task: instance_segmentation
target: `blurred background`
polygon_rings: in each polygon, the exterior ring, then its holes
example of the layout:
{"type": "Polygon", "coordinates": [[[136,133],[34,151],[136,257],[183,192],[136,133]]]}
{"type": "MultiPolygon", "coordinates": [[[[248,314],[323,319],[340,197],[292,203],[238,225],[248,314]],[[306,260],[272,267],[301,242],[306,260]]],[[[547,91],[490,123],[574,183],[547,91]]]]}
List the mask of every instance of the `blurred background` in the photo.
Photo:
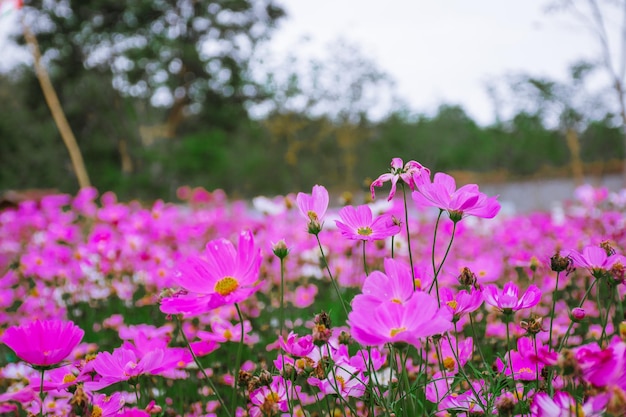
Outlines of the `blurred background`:
{"type": "Polygon", "coordinates": [[[626,36],[626,1],[583,0],[509,3],[494,0],[434,2],[397,0],[382,8],[376,1],[236,0],[80,0],[0,0],[0,190],[51,189],[75,194],[80,185],[35,71],[33,53],[36,47],[82,155],[91,184],[102,192],[112,190],[123,199],[174,199],[178,187],[185,185],[225,190],[232,198],[282,194],[310,189],[313,184],[323,184],[333,191],[364,192],[373,178],[388,170],[391,157],[415,159],[432,170],[452,173],[460,183],[507,184],[530,180],[563,178],[573,184],[610,177],[617,188],[624,184],[626,36]]]}

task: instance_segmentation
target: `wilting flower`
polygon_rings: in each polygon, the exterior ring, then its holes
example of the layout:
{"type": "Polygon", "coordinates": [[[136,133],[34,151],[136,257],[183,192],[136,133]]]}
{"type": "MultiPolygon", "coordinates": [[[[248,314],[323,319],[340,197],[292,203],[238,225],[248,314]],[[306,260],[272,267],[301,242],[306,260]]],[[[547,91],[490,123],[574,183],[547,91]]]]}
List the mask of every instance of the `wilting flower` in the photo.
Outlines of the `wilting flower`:
{"type": "Polygon", "coordinates": [[[52,320],[36,320],[25,325],[9,327],[3,334],[1,340],[16,353],[19,358],[32,365],[43,367],[49,367],[57,364],[66,359],[80,342],[84,335],[84,331],[70,321],[52,320]]]}
{"type": "Polygon", "coordinates": [[[486,303],[495,307],[506,313],[532,307],[539,303],[541,296],[541,290],[534,285],[530,286],[521,298],[519,296],[519,289],[513,281],[506,283],[501,293],[496,285],[487,285],[483,291],[483,296],[486,303]]]}
{"type": "Polygon", "coordinates": [[[453,177],[444,173],[436,173],[432,183],[426,183],[421,185],[412,194],[413,200],[419,205],[436,207],[449,213],[450,217],[453,221],[459,221],[464,217],[470,215],[483,218],[492,218],[496,216],[501,207],[497,200],[497,196],[493,197],[488,197],[479,191],[478,185],[474,184],[467,184],[458,189],[456,187],[456,183],[453,177]]]}
{"type": "Polygon", "coordinates": [[[557,391],[552,398],[548,393],[542,392],[538,392],[533,398],[531,409],[532,415],[536,417],[563,417],[574,416],[596,417],[602,416],[607,403],[607,396],[598,396],[589,398],[584,404],[580,403],[567,392],[557,391]]]}
{"type": "Polygon", "coordinates": [[[348,239],[355,240],[371,241],[384,239],[400,232],[400,227],[392,222],[387,221],[391,217],[387,215],[378,216],[375,220],[373,216],[370,206],[362,205],[357,207],[349,206],[344,207],[338,212],[341,220],[337,220],[336,224],[342,235],[348,239]]]}
{"type": "Polygon", "coordinates": [[[381,175],[371,183],[370,188],[372,201],[375,197],[375,187],[382,187],[383,183],[387,181],[391,181],[391,189],[388,197],[388,201],[392,200],[396,192],[396,186],[399,179],[408,184],[411,190],[415,190],[416,187],[429,180],[430,176],[430,171],[419,163],[413,160],[409,161],[403,167],[403,160],[399,158],[392,158],[390,173],[386,173],[381,175]]]}
{"type": "Polygon", "coordinates": [[[185,292],[165,298],[161,301],[161,311],[168,314],[199,314],[223,305],[241,302],[259,289],[258,279],[261,260],[260,250],[255,247],[252,233],[248,231],[240,234],[237,250],[227,239],[218,239],[207,243],[204,257],[194,256],[190,257],[180,265],[174,280],[185,292]]]}
{"type": "Polygon", "coordinates": [[[325,187],[318,185],[313,186],[311,195],[307,194],[301,192],[297,194],[296,201],[299,209],[301,213],[308,222],[308,231],[312,234],[317,234],[321,231],[324,217],[329,205],[329,194],[325,187]]]}

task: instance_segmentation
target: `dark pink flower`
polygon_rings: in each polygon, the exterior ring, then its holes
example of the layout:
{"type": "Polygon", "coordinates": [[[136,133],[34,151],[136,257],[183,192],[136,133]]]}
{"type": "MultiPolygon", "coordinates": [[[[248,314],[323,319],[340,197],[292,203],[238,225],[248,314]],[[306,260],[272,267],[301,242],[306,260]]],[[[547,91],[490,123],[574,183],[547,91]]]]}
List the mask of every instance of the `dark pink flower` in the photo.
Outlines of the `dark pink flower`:
{"type": "Polygon", "coordinates": [[[626,266],[626,257],[618,254],[609,255],[605,249],[599,246],[591,245],[585,247],[581,253],[574,250],[563,251],[563,256],[567,256],[571,258],[574,266],[587,269],[595,276],[606,273],[611,270],[612,267],[618,263],[626,266]]]}
{"type": "Polygon", "coordinates": [[[412,193],[413,199],[418,205],[436,207],[449,213],[451,220],[458,221],[464,217],[470,215],[483,218],[492,218],[496,216],[501,207],[497,200],[497,196],[493,197],[488,197],[479,191],[478,185],[474,184],[465,185],[458,189],[456,187],[456,183],[453,177],[444,173],[436,173],[432,183],[426,183],[418,186],[417,190],[412,193]]]}
{"type": "Polygon", "coordinates": [[[161,311],[168,314],[200,314],[211,310],[219,306],[241,302],[256,292],[259,288],[259,271],[262,258],[259,249],[255,247],[252,233],[248,231],[240,234],[237,250],[229,240],[219,239],[209,242],[206,246],[204,257],[192,256],[180,265],[174,280],[184,291],[180,294],[162,299],[161,304],[161,311]]]}
{"type": "Polygon", "coordinates": [[[339,212],[340,220],[336,220],[336,224],[342,235],[348,239],[368,241],[381,240],[396,234],[400,232],[400,227],[392,222],[388,222],[389,215],[382,215],[374,219],[371,209],[368,205],[362,205],[357,207],[349,206],[343,207],[339,212]]]}
{"type": "Polygon", "coordinates": [[[430,175],[430,171],[419,163],[412,160],[403,165],[403,160],[399,158],[392,158],[390,173],[386,173],[381,175],[371,183],[370,188],[372,201],[375,199],[375,187],[382,187],[383,183],[391,180],[391,189],[388,197],[388,201],[392,200],[395,195],[397,183],[400,178],[414,191],[416,186],[429,181],[430,175]]]}
{"type": "Polygon", "coordinates": [[[1,340],[16,353],[19,358],[35,366],[48,367],[59,363],[66,359],[80,342],[84,335],[84,331],[70,321],[52,320],[36,320],[25,325],[9,327],[4,333],[1,340]]]}

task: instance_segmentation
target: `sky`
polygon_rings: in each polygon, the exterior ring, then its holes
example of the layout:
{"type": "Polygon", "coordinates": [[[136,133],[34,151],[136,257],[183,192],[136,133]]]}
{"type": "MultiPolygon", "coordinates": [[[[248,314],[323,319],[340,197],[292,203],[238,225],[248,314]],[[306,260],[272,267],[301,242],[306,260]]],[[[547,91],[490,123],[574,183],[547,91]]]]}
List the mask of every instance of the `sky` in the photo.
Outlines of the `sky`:
{"type": "Polygon", "coordinates": [[[430,114],[442,103],[463,105],[467,113],[483,125],[495,121],[494,104],[487,91],[487,84],[504,80],[506,74],[521,73],[566,80],[568,66],[579,59],[595,57],[597,50],[594,38],[565,14],[547,11],[547,1],[459,0],[432,1],[418,0],[394,0],[386,2],[370,0],[280,0],[281,4],[286,8],[288,15],[272,38],[271,51],[278,56],[296,51],[300,55],[323,56],[329,45],[341,39],[360,46],[362,52],[395,79],[397,92],[415,112],[430,114]]]}
{"type": "MultiPolygon", "coordinates": [[[[506,74],[523,73],[566,80],[568,66],[581,58],[590,58],[598,55],[595,40],[589,33],[560,14],[546,12],[548,1],[458,0],[433,1],[419,0],[393,0],[386,2],[368,0],[277,0],[287,9],[288,17],[281,22],[268,45],[268,56],[276,63],[284,62],[287,55],[292,54],[302,60],[328,57],[329,46],[341,41],[358,46],[361,53],[395,81],[395,93],[413,112],[431,114],[442,104],[459,104],[480,124],[489,124],[495,120],[494,100],[489,96],[487,86],[491,83],[502,83],[506,74]]],[[[21,53],[6,43],[6,32],[16,28],[14,13],[0,19],[0,70],[4,70],[21,53]]],[[[391,106],[389,100],[380,100],[377,111],[383,115],[391,106]]]]}

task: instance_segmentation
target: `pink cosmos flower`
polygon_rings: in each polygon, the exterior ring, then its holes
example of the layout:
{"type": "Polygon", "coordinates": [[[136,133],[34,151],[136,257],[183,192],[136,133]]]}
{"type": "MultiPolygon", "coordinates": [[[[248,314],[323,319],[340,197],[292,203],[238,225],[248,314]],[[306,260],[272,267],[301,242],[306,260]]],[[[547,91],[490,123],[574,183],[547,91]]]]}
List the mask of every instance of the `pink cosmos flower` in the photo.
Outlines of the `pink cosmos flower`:
{"type": "Polygon", "coordinates": [[[481,291],[474,290],[470,292],[463,290],[459,291],[456,295],[447,287],[440,288],[440,295],[442,303],[446,305],[450,309],[453,314],[453,321],[458,321],[463,314],[472,312],[478,309],[483,304],[483,296],[481,291]]]}
{"type": "Polygon", "coordinates": [[[362,289],[362,293],[359,297],[363,299],[371,300],[374,307],[379,304],[388,301],[401,304],[409,300],[414,293],[413,286],[413,278],[409,266],[400,261],[389,258],[385,258],[384,263],[385,274],[380,271],[373,271],[366,279],[362,289]]]}
{"type": "Polygon", "coordinates": [[[313,186],[311,195],[307,194],[301,192],[297,194],[296,201],[299,209],[304,218],[308,221],[308,229],[310,234],[318,234],[321,230],[323,224],[323,220],[329,204],[329,194],[325,187],[318,185],[313,186]]]}
{"type": "Polygon", "coordinates": [[[533,398],[531,406],[532,417],[565,417],[574,416],[597,417],[602,416],[608,400],[607,396],[597,396],[589,398],[584,404],[578,403],[568,392],[556,391],[552,399],[548,393],[542,392],[538,392],[533,398]]]}
{"type": "Polygon", "coordinates": [[[364,394],[369,378],[354,366],[340,360],[334,365],[334,369],[327,374],[326,378],[322,379],[311,377],[307,379],[308,384],[319,388],[321,392],[327,395],[338,395],[342,397],[360,397],[364,394]]]}
{"type": "Polygon", "coordinates": [[[426,293],[416,292],[409,300],[401,304],[394,302],[383,302],[373,309],[371,302],[359,296],[355,297],[352,303],[353,309],[348,318],[348,323],[351,329],[352,337],[361,344],[367,346],[375,346],[387,343],[404,342],[420,347],[419,339],[437,334],[443,333],[452,328],[451,315],[447,309],[438,309],[437,300],[426,293]]]}
{"type": "Polygon", "coordinates": [[[161,300],[161,311],[167,314],[184,314],[191,315],[200,314],[211,310],[219,306],[241,302],[256,292],[259,288],[258,282],[260,265],[262,258],[259,249],[255,247],[252,233],[248,231],[240,234],[237,250],[231,242],[225,239],[219,239],[209,242],[206,246],[204,257],[192,256],[180,265],[174,280],[185,292],[161,300]]]}
{"type": "Polygon", "coordinates": [[[513,281],[506,283],[501,293],[496,285],[487,285],[483,291],[483,296],[486,303],[495,307],[504,312],[512,312],[527,308],[530,308],[538,304],[541,298],[541,290],[534,285],[530,286],[521,298],[519,296],[519,289],[513,281]]]}
{"type": "Polygon", "coordinates": [[[368,241],[381,240],[400,232],[400,227],[392,222],[386,221],[391,217],[387,215],[382,215],[374,219],[371,209],[368,205],[362,205],[357,207],[349,206],[343,207],[339,212],[340,220],[336,220],[336,224],[342,235],[347,239],[368,241]]]}
{"type": "Polygon", "coordinates": [[[563,251],[563,256],[569,256],[572,260],[573,266],[588,269],[594,277],[600,276],[608,271],[610,271],[613,266],[619,263],[626,266],[626,257],[616,254],[608,255],[606,250],[598,246],[590,245],[584,248],[582,253],[574,250],[563,251]]]}
{"type": "Polygon", "coordinates": [[[99,390],[118,382],[129,380],[143,374],[149,374],[156,375],[175,366],[175,362],[178,358],[173,359],[167,356],[166,350],[159,348],[152,350],[139,358],[134,351],[122,347],[114,350],[113,353],[105,352],[99,353],[94,360],[90,362],[90,367],[99,375],[98,379],[84,383],[85,388],[91,391],[99,390]]]}
{"type": "Polygon", "coordinates": [[[279,412],[289,412],[288,397],[287,392],[292,390],[291,381],[286,381],[280,377],[274,377],[269,386],[263,386],[255,390],[250,393],[250,401],[252,405],[249,411],[250,417],[260,417],[270,415],[278,415],[279,412]]]}
{"type": "Polygon", "coordinates": [[[388,197],[388,201],[391,201],[395,195],[396,191],[396,186],[399,179],[408,184],[411,190],[415,190],[416,186],[429,181],[430,175],[430,170],[424,167],[419,163],[413,160],[409,161],[403,167],[403,160],[399,158],[393,158],[391,164],[391,172],[380,175],[370,186],[371,196],[373,201],[375,198],[375,187],[382,187],[384,182],[391,181],[391,189],[388,197]]]}
{"type": "Polygon", "coordinates": [[[493,197],[488,197],[483,193],[479,192],[479,187],[475,184],[469,184],[457,189],[455,179],[446,173],[436,173],[433,182],[420,185],[412,194],[413,199],[419,206],[431,206],[447,211],[453,221],[460,221],[463,217],[471,215],[483,218],[492,218],[496,216],[501,207],[497,200],[497,196],[493,197]]]}
{"type": "Polygon", "coordinates": [[[300,357],[308,355],[313,350],[315,346],[313,343],[312,337],[311,335],[307,335],[303,337],[299,337],[293,331],[288,334],[287,340],[285,340],[281,337],[279,340],[280,347],[286,352],[294,356],[300,357]]]}
{"type": "Polygon", "coordinates": [[[58,364],[67,358],[81,341],[84,335],[84,331],[70,321],[52,320],[36,320],[25,325],[9,327],[2,336],[1,341],[14,351],[19,358],[32,365],[43,367],[48,367],[58,364]]]}

